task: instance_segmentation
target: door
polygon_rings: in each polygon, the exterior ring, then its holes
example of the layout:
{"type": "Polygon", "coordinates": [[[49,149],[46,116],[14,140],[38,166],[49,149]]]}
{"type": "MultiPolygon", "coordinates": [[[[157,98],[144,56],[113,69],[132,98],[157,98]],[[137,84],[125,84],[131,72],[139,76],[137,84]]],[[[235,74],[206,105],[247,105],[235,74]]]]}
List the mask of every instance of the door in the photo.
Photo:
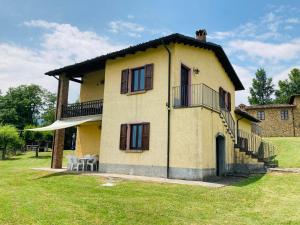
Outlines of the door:
{"type": "Polygon", "coordinates": [[[217,176],[221,176],[225,174],[225,138],[223,136],[219,135],[216,138],[216,174],[217,176]]]}
{"type": "Polygon", "coordinates": [[[182,65],[181,68],[181,100],[181,106],[188,106],[189,104],[189,69],[182,65]]]}

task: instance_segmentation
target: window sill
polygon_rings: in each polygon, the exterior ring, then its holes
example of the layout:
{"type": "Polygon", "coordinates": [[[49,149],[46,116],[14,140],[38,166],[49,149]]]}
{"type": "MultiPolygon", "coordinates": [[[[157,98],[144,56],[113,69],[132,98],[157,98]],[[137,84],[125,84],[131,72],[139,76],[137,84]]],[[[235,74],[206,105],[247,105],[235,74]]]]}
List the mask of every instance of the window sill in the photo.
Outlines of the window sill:
{"type": "Polygon", "coordinates": [[[141,153],[144,151],[142,150],[135,150],[129,149],[124,151],[126,152],[124,153],[141,153]]]}
{"type": "Polygon", "coordinates": [[[127,93],[127,96],[139,94],[145,93],[148,91],[144,90],[139,91],[131,92],[127,93]]]}

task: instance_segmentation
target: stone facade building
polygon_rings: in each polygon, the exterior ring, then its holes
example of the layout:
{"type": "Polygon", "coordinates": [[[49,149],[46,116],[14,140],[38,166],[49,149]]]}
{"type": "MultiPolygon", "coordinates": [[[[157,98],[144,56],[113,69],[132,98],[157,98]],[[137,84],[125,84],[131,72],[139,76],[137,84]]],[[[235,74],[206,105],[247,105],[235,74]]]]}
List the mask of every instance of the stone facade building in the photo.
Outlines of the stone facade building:
{"type": "Polygon", "coordinates": [[[254,105],[250,106],[240,105],[239,107],[247,111],[247,112],[261,121],[260,125],[262,129],[262,135],[266,137],[285,137],[300,136],[300,95],[295,95],[290,98],[289,104],[280,104],[258,105],[254,105]]]}

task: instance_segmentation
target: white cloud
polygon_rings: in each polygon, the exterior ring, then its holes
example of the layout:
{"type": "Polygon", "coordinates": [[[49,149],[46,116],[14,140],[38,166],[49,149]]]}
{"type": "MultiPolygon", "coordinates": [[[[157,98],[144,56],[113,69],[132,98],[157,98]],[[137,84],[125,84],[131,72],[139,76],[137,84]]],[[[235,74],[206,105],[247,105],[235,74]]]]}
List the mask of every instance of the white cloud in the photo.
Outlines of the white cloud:
{"type": "MultiPolygon", "coordinates": [[[[142,34],[146,34],[145,33],[153,35],[166,35],[170,33],[171,32],[167,29],[161,29],[153,28],[149,28],[137,23],[120,20],[115,20],[117,21],[113,21],[109,22],[108,27],[109,27],[109,31],[116,34],[127,35],[131,37],[135,37],[137,38],[142,37],[142,34]]],[[[132,19],[134,18],[129,18],[132,19]]]]}
{"type": "Polygon", "coordinates": [[[244,104],[248,104],[249,89],[252,83],[252,82],[254,71],[252,71],[252,69],[236,65],[233,65],[233,66],[241,81],[244,86],[245,90],[236,92],[236,97],[235,102],[236,100],[236,106],[237,106],[242,103],[244,104]]]}
{"type": "Polygon", "coordinates": [[[140,37],[142,32],[146,31],[145,30],[144,26],[140,25],[136,23],[123,21],[121,20],[117,20],[119,21],[111,21],[109,24],[110,31],[114,33],[125,33],[129,35],[129,36],[136,37],[140,37]]]}
{"type": "MultiPolygon", "coordinates": [[[[32,27],[41,28],[45,30],[42,37],[39,49],[31,49],[9,43],[0,43],[0,58],[2,59],[0,62],[0,89],[5,92],[8,88],[22,84],[36,83],[46,88],[51,91],[55,92],[57,88],[57,81],[53,78],[44,75],[45,72],[54,69],[97,56],[126,47],[125,46],[115,43],[110,42],[107,38],[100,36],[93,32],[80,30],[76,27],[69,24],[52,23],[42,20],[34,20],[23,23],[25,26],[32,27]]],[[[71,82],[70,99],[74,100],[78,95],[78,90],[72,92],[72,86],[73,88],[75,83],[71,82]]]]}
{"type": "Polygon", "coordinates": [[[292,24],[300,24],[300,18],[289,18],[285,20],[287,21],[285,22],[292,24]]]}
{"type": "Polygon", "coordinates": [[[268,43],[259,41],[237,40],[230,41],[228,44],[231,49],[237,51],[244,53],[253,58],[257,58],[272,61],[275,63],[279,61],[287,61],[293,59],[299,58],[300,48],[300,40],[299,38],[291,41],[287,43],[276,44],[274,43],[268,43]]]}

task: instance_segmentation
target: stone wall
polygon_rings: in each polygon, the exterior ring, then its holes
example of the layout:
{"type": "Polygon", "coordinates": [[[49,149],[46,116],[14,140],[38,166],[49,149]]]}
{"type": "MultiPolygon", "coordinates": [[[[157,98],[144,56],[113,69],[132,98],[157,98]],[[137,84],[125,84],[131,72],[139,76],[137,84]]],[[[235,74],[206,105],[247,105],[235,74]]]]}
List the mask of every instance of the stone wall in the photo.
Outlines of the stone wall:
{"type": "Polygon", "coordinates": [[[300,137],[300,96],[295,96],[294,101],[294,103],[293,104],[297,106],[293,109],[294,117],[295,134],[295,136],[296,136],[300,137]]]}
{"type": "MultiPolygon", "coordinates": [[[[279,137],[294,136],[293,116],[292,109],[293,108],[266,108],[262,109],[247,109],[247,112],[256,117],[257,117],[257,112],[260,111],[264,111],[265,113],[265,120],[264,120],[259,124],[262,128],[262,136],[269,137],[279,137]],[[287,120],[282,120],[281,117],[281,110],[283,109],[287,109],[289,114],[287,120]]],[[[300,125],[300,119],[300,115],[298,115],[298,125],[300,125]]],[[[300,104],[297,109],[300,110],[299,108],[300,104]]],[[[300,126],[299,127],[299,133],[300,131],[300,126]]]]}

